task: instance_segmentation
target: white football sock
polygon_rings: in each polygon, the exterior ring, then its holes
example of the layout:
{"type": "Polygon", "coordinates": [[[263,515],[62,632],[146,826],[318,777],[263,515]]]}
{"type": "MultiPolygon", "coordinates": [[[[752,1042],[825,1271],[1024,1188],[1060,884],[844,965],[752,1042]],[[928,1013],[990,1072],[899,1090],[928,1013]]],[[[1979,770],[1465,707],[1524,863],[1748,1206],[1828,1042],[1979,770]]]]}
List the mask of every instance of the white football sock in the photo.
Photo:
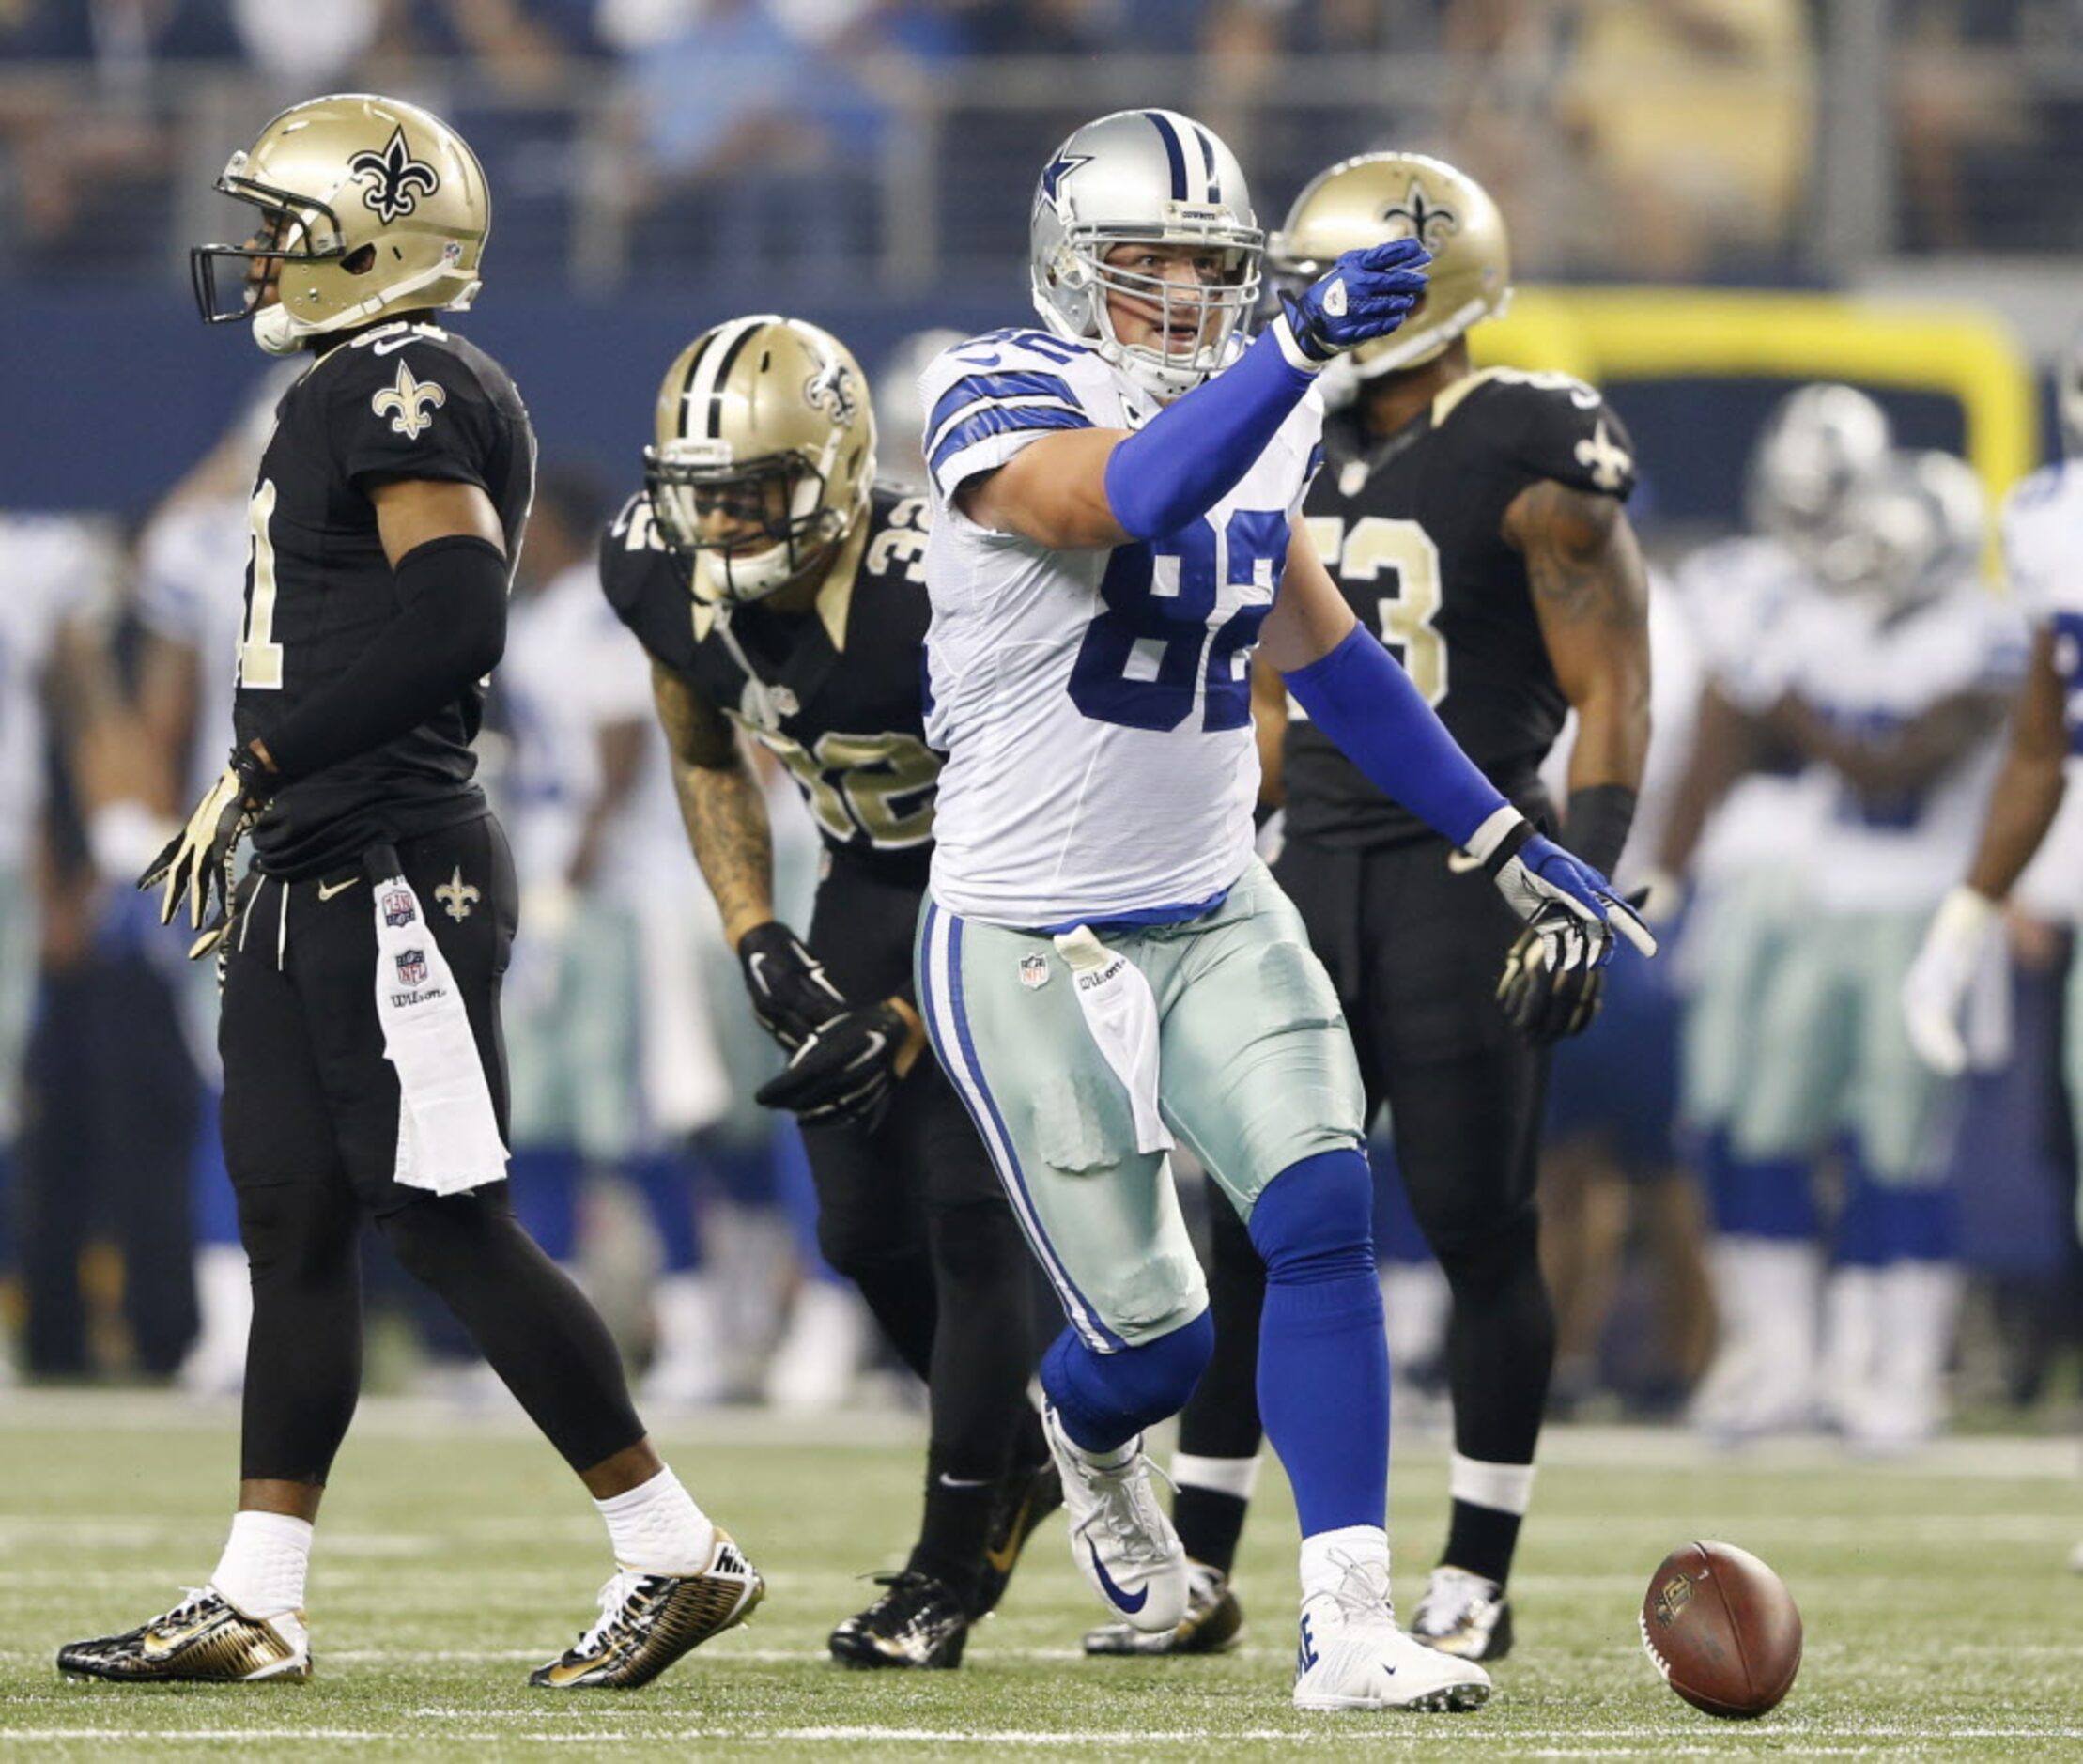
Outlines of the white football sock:
{"type": "Polygon", "coordinates": [[[624,1567],[656,1574],[682,1575],[702,1572],[711,1564],[717,1530],[668,1466],[648,1480],[631,1491],[595,1502],[607,1525],[615,1557],[624,1567]]]}
{"type": "Polygon", "coordinates": [[[1528,1509],[1535,1473],[1535,1465],[1489,1462],[1468,1458],[1456,1451],[1450,1457],[1450,1495],[1452,1500],[1523,1517],[1528,1509]]]}
{"type": "Polygon", "coordinates": [[[241,1511],[235,1515],[223,1555],[209,1581],[210,1586],[239,1612],[252,1618],[266,1618],[302,1610],[314,1529],[310,1522],[291,1516],[259,1511],[241,1511]]]}
{"type": "Polygon", "coordinates": [[[1349,1562],[1379,1563],[1386,1573],[1390,1556],[1387,1534],[1381,1527],[1356,1525],[1304,1536],[1301,1545],[1300,1572],[1302,1594],[1304,1601],[1316,1593],[1335,1590],[1343,1581],[1349,1562]]]}
{"type": "Polygon", "coordinates": [[[1248,1502],[1254,1493],[1261,1458],[1217,1458],[1202,1456],[1175,1451],[1171,1465],[1171,1478],[1178,1487],[1196,1487],[1248,1502]]]}

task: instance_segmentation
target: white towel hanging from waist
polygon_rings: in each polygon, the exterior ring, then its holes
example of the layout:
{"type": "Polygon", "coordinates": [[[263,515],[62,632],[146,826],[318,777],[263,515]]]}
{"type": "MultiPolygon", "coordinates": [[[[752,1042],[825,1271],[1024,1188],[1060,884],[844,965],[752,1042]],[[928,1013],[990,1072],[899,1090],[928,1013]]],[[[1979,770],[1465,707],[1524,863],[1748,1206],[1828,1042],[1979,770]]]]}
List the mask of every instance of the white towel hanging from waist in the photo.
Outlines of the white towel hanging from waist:
{"type": "Polygon", "coordinates": [[[1159,1106],[1160,1030],[1155,997],[1147,979],[1126,955],[1108,949],[1088,926],[1054,937],[1056,946],[1072,970],[1073,989],[1089,1033],[1129,1094],[1139,1153],[1168,1152],[1176,1143],[1162,1121],[1159,1106]]]}
{"type": "Polygon", "coordinates": [[[376,998],[388,1058],[396,1069],[401,1091],[395,1181],[440,1195],[459,1193],[505,1179],[507,1159],[468,1013],[416,895],[401,873],[371,879],[377,940],[376,998]]]}

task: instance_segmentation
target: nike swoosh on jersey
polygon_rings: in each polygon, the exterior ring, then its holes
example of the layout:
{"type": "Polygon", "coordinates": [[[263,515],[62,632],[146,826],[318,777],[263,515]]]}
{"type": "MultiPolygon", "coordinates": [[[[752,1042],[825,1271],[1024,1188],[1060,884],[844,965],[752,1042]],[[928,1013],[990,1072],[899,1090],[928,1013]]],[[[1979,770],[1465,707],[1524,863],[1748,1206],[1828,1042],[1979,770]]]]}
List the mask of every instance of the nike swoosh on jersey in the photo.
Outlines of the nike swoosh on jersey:
{"type": "Polygon", "coordinates": [[[334,884],[320,884],[316,891],[319,901],[329,900],[348,889],[354,887],[361,878],[355,877],[334,884]]]}
{"type": "Polygon", "coordinates": [[[405,347],[415,339],[409,335],[391,340],[373,343],[371,347],[371,354],[378,356],[384,356],[405,347]]]}
{"type": "Polygon", "coordinates": [[[1124,1613],[1133,1614],[1140,1612],[1147,1603],[1149,1593],[1147,1586],[1131,1598],[1120,1590],[1108,1574],[1095,1545],[1088,1541],[1088,1545],[1098,1580],[1108,1600],[1124,1613]]]}
{"type": "Polygon", "coordinates": [[[1463,874],[1481,870],[1486,860],[1457,847],[1450,852],[1446,860],[1449,872],[1458,874],[1463,874]]]}

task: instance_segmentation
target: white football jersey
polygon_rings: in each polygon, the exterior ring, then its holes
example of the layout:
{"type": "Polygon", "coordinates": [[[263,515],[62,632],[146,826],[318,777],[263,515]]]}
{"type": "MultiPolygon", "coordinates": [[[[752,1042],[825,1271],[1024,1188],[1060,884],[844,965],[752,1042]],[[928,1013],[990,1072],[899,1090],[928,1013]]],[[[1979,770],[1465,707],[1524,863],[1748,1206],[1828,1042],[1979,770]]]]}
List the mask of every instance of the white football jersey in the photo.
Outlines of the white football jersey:
{"type": "Polygon", "coordinates": [[[1158,413],[1155,401],[1090,348],[1033,331],[986,333],[939,356],[919,379],[934,509],[925,567],[933,611],[927,647],[927,742],[949,756],[940,780],[931,890],[938,903],[960,916],[1023,928],[1180,917],[1222,896],[1250,859],[1259,773],[1250,715],[1250,664],[1259,627],[1274,600],[1295,519],[1318,456],[1323,408],[1314,390],[1297,406],[1242,481],[1204,517],[1165,537],[1109,549],[1057,550],[970,522],[953,503],[954,491],[1052,429],[1139,428],[1158,413]]]}
{"type": "Polygon", "coordinates": [[[2055,662],[2064,680],[2070,750],[2069,786],[2058,818],[2013,893],[2026,911],[2054,922],[2075,923],[2083,913],[2076,878],[2083,855],[2083,790],[2075,777],[2083,758],[2083,458],[2044,467],[2013,488],[2002,506],[2000,525],[2007,575],[2020,611],[2036,627],[2052,627],[2055,662]]]}
{"type": "Polygon", "coordinates": [[[232,715],[237,655],[245,622],[244,578],[253,542],[247,496],[187,498],[168,504],[150,520],[139,540],[139,616],[154,635],[194,651],[195,703],[187,766],[190,797],[198,797],[215,782],[234,740],[232,715]]]}
{"type": "Polygon", "coordinates": [[[112,551],[100,531],[90,522],[67,517],[0,516],[0,568],[7,589],[0,596],[0,871],[17,872],[24,865],[44,797],[45,761],[44,680],[62,623],[105,597],[112,570],[112,551]]]}
{"type": "MultiPolygon", "coordinates": [[[[1737,537],[1708,545],[1688,558],[1675,577],[1678,603],[1693,638],[1697,665],[1725,697],[1750,715],[1763,715],[1788,690],[1798,666],[1796,611],[1817,593],[1785,547],[1763,537],[1737,537]]],[[[1694,856],[1692,873],[1698,886],[1708,889],[1766,869],[1782,875],[1806,863],[1819,842],[1828,794],[1794,766],[1783,770],[1753,772],[1739,780],[1718,805],[1694,856]]]]}
{"type": "MultiPolygon", "coordinates": [[[[1801,661],[1794,689],[1843,733],[1883,736],[1950,698],[1975,693],[2010,693],[2023,677],[2025,630],[2015,610],[1970,580],[1933,600],[1906,611],[1873,595],[1817,598],[1799,618],[1801,661]]],[[[1924,787],[1875,797],[1825,767],[1831,821],[1812,880],[1823,908],[1848,912],[1924,909],[1935,905],[1967,866],[1980,830],[1982,812],[2000,753],[2002,734],[1995,732],[1924,787]]]]}

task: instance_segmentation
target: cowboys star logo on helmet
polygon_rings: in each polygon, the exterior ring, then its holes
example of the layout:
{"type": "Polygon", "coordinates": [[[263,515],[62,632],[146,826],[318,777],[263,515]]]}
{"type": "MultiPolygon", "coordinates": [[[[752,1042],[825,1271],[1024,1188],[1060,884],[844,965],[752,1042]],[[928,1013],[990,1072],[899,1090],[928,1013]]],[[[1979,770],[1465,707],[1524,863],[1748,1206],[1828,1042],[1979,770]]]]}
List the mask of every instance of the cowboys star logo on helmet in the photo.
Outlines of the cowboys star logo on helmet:
{"type": "Polygon", "coordinates": [[[319,336],[367,326],[391,314],[468,309],[481,284],[480,262],[489,227],[490,203],[482,168],[468,144],[440,119],[412,104],[374,94],[336,94],[296,104],[270,120],[250,146],[233,154],[216,182],[217,192],[259,212],[244,242],[198,245],[191,251],[192,281],[207,322],[251,322],[257,345],[270,354],[291,354],[319,336]],[[275,299],[265,299],[263,275],[270,271],[275,299]]]}
{"type": "Polygon", "coordinates": [[[355,154],[348,163],[354,177],[372,180],[363,197],[365,205],[388,224],[416,211],[421,193],[431,195],[440,190],[440,177],[433,166],[412,157],[402,124],[395,129],[381,153],[366,150],[355,154]]]}

